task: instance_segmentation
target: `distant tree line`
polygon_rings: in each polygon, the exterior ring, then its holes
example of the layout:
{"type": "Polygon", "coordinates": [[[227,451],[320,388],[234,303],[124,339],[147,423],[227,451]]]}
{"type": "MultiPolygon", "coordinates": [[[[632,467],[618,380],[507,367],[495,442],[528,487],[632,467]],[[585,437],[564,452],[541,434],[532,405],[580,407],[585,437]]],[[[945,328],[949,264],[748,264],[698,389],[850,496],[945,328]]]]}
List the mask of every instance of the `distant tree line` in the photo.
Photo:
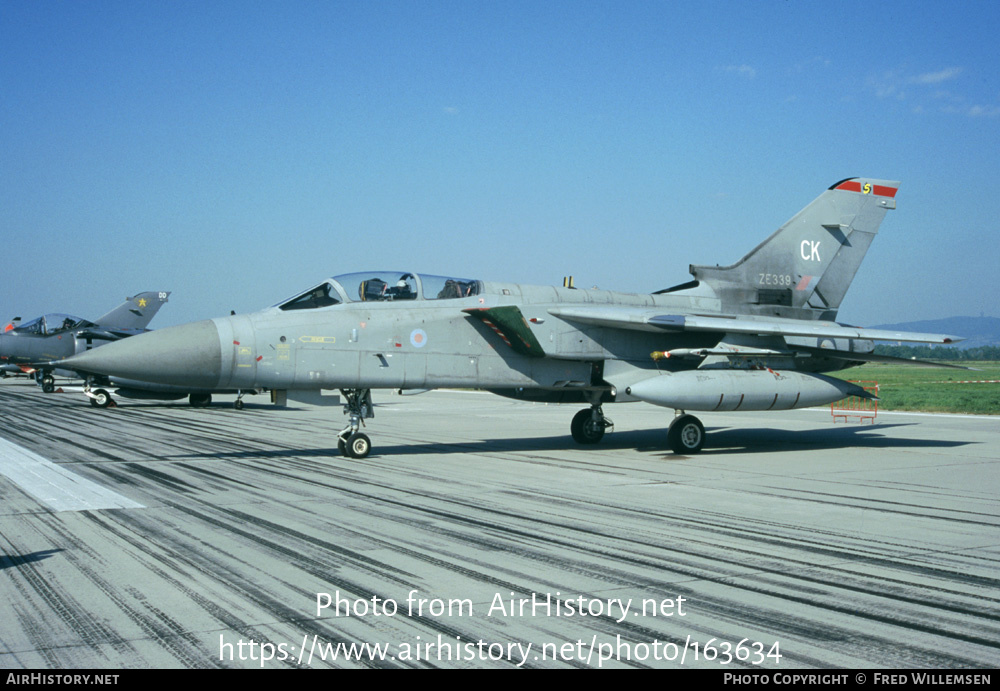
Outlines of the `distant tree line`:
{"type": "Polygon", "coordinates": [[[876,345],[875,350],[876,354],[903,358],[930,359],[991,361],[1000,360],[1000,346],[985,346],[962,349],[950,347],[890,345],[876,345]]]}

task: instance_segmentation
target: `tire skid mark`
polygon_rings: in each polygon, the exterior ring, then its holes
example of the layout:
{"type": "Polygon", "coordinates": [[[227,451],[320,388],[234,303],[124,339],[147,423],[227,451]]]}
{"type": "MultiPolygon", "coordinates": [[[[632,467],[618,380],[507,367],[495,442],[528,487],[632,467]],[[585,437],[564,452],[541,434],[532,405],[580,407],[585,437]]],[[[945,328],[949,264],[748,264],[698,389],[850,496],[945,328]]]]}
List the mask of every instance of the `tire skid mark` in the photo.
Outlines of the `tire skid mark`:
{"type": "MultiPolygon", "coordinates": [[[[192,553],[190,544],[175,543],[175,548],[164,554],[153,552],[148,549],[150,535],[166,542],[167,534],[156,535],[144,526],[127,527],[126,523],[106,522],[101,525],[141,553],[145,560],[144,567],[166,582],[182,596],[195,603],[208,615],[219,622],[219,629],[230,631],[244,638],[266,643],[273,643],[264,632],[232,613],[231,608],[223,606],[202,592],[193,589],[183,584],[177,577],[177,565],[186,565],[193,571],[205,570],[205,565],[196,563],[188,558],[192,553]]],[[[176,633],[192,643],[192,648],[199,653],[198,666],[203,666],[207,660],[220,667],[225,666],[214,657],[205,657],[204,652],[193,638],[194,632],[175,624],[176,633]]],[[[262,598],[253,595],[253,601],[260,603],[262,598]]]]}
{"type": "MultiPolygon", "coordinates": [[[[436,478],[434,455],[403,455],[389,466],[377,457],[360,462],[343,460],[333,448],[287,450],[279,437],[250,439],[236,431],[239,421],[216,409],[203,418],[182,407],[117,409],[116,418],[80,415],[87,427],[87,443],[74,444],[69,406],[60,406],[39,421],[17,425],[26,446],[63,449],[82,473],[157,499],[157,510],[85,512],[109,540],[125,546],[142,568],[206,614],[227,635],[267,642],[280,622],[330,642],[351,640],[343,631],[368,631],[371,622],[316,618],[293,598],[315,596],[302,585],[317,579],[357,598],[392,597],[412,586],[433,597],[437,581],[483,584],[501,594],[560,589],[558,574],[572,574],[594,597],[628,588],[652,596],[685,596],[697,609],[700,618],[684,622],[684,627],[706,639],[749,627],[781,638],[783,662],[819,667],[829,662],[816,651],[827,648],[855,661],[949,667],[987,667],[1000,641],[996,597],[980,598],[1000,581],[956,566],[914,563],[935,553],[911,545],[829,529],[821,530],[704,507],[674,509],[670,504],[631,506],[627,495],[603,498],[518,489],[524,485],[499,476],[491,486],[473,481],[474,493],[450,477],[436,478]],[[135,449],[133,436],[152,430],[164,439],[146,449],[135,449]],[[45,423],[59,427],[59,441],[38,442],[45,423]],[[588,506],[586,524],[572,515],[582,502],[588,506]],[[252,506],[266,499],[270,513],[261,516],[252,506]],[[100,455],[87,447],[104,433],[100,455]],[[271,563],[283,565],[278,574],[265,572],[271,563]],[[321,511],[328,503],[340,507],[336,512],[321,511]],[[934,641],[959,641],[938,647],[934,641]]],[[[101,571],[101,551],[74,544],[75,562],[96,565],[83,572],[144,635],[156,640],[180,664],[227,666],[200,649],[207,631],[192,631],[136,587],[121,587],[101,571]]],[[[627,473],[599,455],[566,459],[548,451],[483,453],[481,444],[461,443],[483,468],[500,461],[537,469],[577,468],[599,474],[658,477],[653,472],[627,473]]],[[[587,623],[602,634],[683,643],[670,621],[600,619],[587,623]]],[[[483,637],[482,623],[429,619],[393,622],[416,635],[483,637]]],[[[81,603],[27,587],[22,572],[45,562],[18,565],[9,571],[39,608],[66,616],[81,603]]],[[[334,439],[308,423],[282,417],[279,427],[283,438],[334,439]]],[[[808,494],[761,486],[746,496],[811,503],[808,494]]],[[[862,499],[815,491],[817,504],[872,510],[862,499]]],[[[39,515],[44,531],[71,545],[76,533],[63,527],[58,514],[39,515]]],[[[19,613],[39,637],[48,618],[25,607],[19,613]]],[[[89,636],[80,647],[81,655],[108,631],[76,622],[89,636]]],[[[542,621],[534,630],[535,639],[565,635],[555,623],[542,621]]],[[[920,517],[936,526],[953,524],[954,513],[920,517]]],[[[46,660],[65,665],[65,652],[48,649],[46,660]]],[[[988,558],[975,554],[975,566],[985,570],[988,558]]]]}
{"type": "Polygon", "coordinates": [[[822,505],[831,505],[850,508],[859,508],[871,511],[891,513],[922,518],[935,517],[943,518],[955,523],[964,523],[995,528],[1000,526],[996,520],[990,521],[984,521],[954,516],[937,515],[927,512],[944,513],[968,513],[974,515],[991,516],[991,514],[939,509],[935,507],[903,504],[881,500],[862,500],[835,495],[828,495],[838,497],[842,501],[814,499],[803,499],[792,494],[784,493],[747,492],[752,495],[778,497],[785,499],[795,499],[822,505]],[[915,509],[910,511],[899,508],[889,508],[890,505],[899,506],[904,506],[915,509]]]}
{"type": "MultiPolygon", "coordinates": [[[[957,632],[949,632],[942,629],[912,624],[902,620],[870,613],[867,618],[910,628],[921,631],[937,633],[984,645],[996,644],[996,640],[969,635],[965,636],[957,632]]],[[[820,579],[813,577],[796,576],[808,584],[816,584],[832,588],[840,588],[844,587],[841,579],[820,579]]],[[[803,604],[831,609],[821,601],[807,599],[803,597],[785,594],[776,595],[803,604]]],[[[982,616],[982,611],[974,611],[952,606],[951,611],[959,613],[982,616]]],[[[507,540],[489,547],[509,551],[516,551],[507,540]]],[[[927,600],[918,598],[897,598],[898,601],[909,601],[913,604],[927,605],[927,600]]],[[[865,594],[878,597],[892,596],[884,592],[862,589],[865,594]]],[[[446,515],[449,524],[463,521],[464,517],[453,514],[446,515]]],[[[688,572],[687,577],[706,578],[706,573],[688,572]]],[[[491,527],[495,530],[497,525],[493,522],[478,523],[481,528],[491,527]]],[[[836,611],[858,615],[854,609],[832,608],[836,611]]],[[[558,544],[563,548],[570,548],[580,542],[575,540],[568,543],[558,544]]],[[[762,594],[769,594],[766,590],[751,586],[751,591],[762,594]]],[[[779,575],[786,575],[784,569],[773,569],[772,572],[779,575]]],[[[743,562],[733,560],[724,560],[731,565],[738,565],[743,562]]],[[[710,579],[737,585],[727,578],[721,579],[710,579]]],[[[802,590],[809,590],[809,586],[803,585],[802,590]]],[[[646,566],[655,566],[655,563],[647,563],[646,566]]],[[[814,565],[808,564],[809,567],[818,568],[814,565]]],[[[749,586],[736,586],[746,588],[749,586]]]]}
{"type": "MultiPolygon", "coordinates": [[[[861,613],[853,609],[837,606],[794,593],[769,592],[757,586],[738,583],[730,578],[708,577],[705,572],[690,571],[682,575],[688,577],[705,578],[740,588],[749,590],[757,594],[768,594],[800,604],[809,605],[856,616],[861,616],[868,619],[928,633],[934,633],[982,645],[995,645],[998,639],[972,635],[967,635],[959,631],[949,631],[902,619],[876,613],[861,613]]],[[[800,592],[807,593],[814,590],[814,584],[832,588],[844,588],[842,581],[831,579],[822,579],[798,575],[794,577],[804,583],[796,587],[800,592]]],[[[902,598],[893,598],[890,594],[865,589],[865,594],[878,597],[888,597],[898,601],[906,601],[902,598]]],[[[516,551],[509,542],[505,541],[491,547],[508,551],[516,551]]],[[[953,607],[952,611],[966,614],[982,616],[982,612],[953,607]]],[[[494,522],[475,522],[480,528],[497,530],[494,522]]],[[[465,521],[464,517],[453,514],[446,515],[449,523],[465,521]]],[[[580,542],[574,540],[557,545],[564,549],[571,549],[580,542]]],[[[766,571],[777,575],[786,576],[785,568],[773,568],[766,571]]],[[[928,606],[927,599],[913,598],[912,603],[928,606]]],[[[728,559],[719,561],[732,565],[739,565],[738,561],[728,559]]],[[[653,567],[657,564],[648,562],[642,565],[653,567]]],[[[676,561],[672,565],[676,571],[676,561]]],[[[618,559],[626,558],[619,554],[618,559]]],[[[549,543],[558,542],[549,539],[549,543]]],[[[787,588],[789,584],[782,584],[787,588]]],[[[988,617],[995,620],[995,616],[988,617]]]]}
{"type": "MultiPolygon", "coordinates": [[[[10,581],[20,597],[14,604],[19,623],[37,650],[58,666],[58,658],[51,658],[45,653],[53,648],[51,632],[55,627],[53,622],[49,621],[49,614],[53,615],[85,646],[94,650],[104,659],[108,659],[101,648],[101,644],[114,640],[111,630],[88,614],[87,609],[72,596],[52,586],[47,578],[40,572],[39,562],[26,562],[19,565],[10,581]]],[[[6,539],[8,543],[17,548],[10,540],[6,539]]]]}

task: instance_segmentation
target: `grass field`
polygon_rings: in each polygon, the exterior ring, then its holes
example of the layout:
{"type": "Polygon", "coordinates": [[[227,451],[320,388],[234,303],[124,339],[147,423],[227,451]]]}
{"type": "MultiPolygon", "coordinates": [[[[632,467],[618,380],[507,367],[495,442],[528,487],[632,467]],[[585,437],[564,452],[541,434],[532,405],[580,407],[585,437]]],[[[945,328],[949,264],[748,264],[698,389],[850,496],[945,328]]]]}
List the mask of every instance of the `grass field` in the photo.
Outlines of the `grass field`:
{"type": "Polygon", "coordinates": [[[845,380],[878,381],[879,410],[942,412],[1000,415],[1000,383],[958,383],[969,381],[1000,380],[1000,361],[983,362],[961,362],[949,363],[975,368],[976,371],[876,363],[870,363],[831,374],[845,380]]]}

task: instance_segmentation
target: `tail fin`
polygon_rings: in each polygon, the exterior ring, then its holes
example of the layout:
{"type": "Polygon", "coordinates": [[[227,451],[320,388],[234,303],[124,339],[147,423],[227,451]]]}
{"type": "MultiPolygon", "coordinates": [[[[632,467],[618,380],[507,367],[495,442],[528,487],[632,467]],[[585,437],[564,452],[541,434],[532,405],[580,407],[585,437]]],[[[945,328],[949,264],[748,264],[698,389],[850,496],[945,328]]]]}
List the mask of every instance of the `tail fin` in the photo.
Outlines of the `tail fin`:
{"type": "Polygon", "coordinates": [[[150,291],[141,293],[131,298],[127,298],[125,302],[111,311],[97,319],[95,323],[99,326],[110,329],[137,330],[144,330],[162,305],[168,300],[169,292],[161,291],[150,291]]]}
{"type": "Polygon", "coordinates": [[[691,265],[690,270],[696,280],[708,284],[722,300],[723,311],[732,313],[772,315],[810,319],[835,319],[837,311],[887,211],[894,208],[898,182],[861,178],[851,178],[836,183],[735,264],[727,267],[691,265]]]}

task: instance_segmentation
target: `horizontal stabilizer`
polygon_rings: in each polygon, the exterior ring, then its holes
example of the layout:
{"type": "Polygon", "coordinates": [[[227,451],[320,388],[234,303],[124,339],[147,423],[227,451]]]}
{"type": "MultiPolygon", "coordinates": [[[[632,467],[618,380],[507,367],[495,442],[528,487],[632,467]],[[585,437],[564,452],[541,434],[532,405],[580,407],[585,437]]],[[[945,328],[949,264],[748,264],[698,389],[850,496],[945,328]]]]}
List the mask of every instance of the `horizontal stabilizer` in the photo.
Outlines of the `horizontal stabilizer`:
{"type": "Polygon", "coordinates": [[[774,336],[859,339],[944,344],[956,343],[965,339],[948,335],[881,330],[842,325],[835,322],[768,317],[738,316],[665,315],[648,309],[635,309],[616,307],[574,307],[549,309],[550,314],[571,321],[613,328],[658,332],[708,332],[774,336]]]}
{"type": "Polygon", "coordinates": [[[841,338],[945,344],[955,343],[965,339],[949,335],[905,332],[871,329],[842,325],[834,322],[812,321],[774,318],[758,319],[742,317],[687,316],[663,315],[651,317],[648,323],[668,330],[691,331],[706,331],[763,335],[830,338],[841,338]]]}
{"type": "Polygon", "coordinates": [[[945,363],[869,353],[839,351],[821,348],[801,347],[796,347],[797,351],[808,353],[814,356],[849,361],[887,363],[913,366],[958,369],[963,370],[980,371],[975,368],[945,363]]]}

